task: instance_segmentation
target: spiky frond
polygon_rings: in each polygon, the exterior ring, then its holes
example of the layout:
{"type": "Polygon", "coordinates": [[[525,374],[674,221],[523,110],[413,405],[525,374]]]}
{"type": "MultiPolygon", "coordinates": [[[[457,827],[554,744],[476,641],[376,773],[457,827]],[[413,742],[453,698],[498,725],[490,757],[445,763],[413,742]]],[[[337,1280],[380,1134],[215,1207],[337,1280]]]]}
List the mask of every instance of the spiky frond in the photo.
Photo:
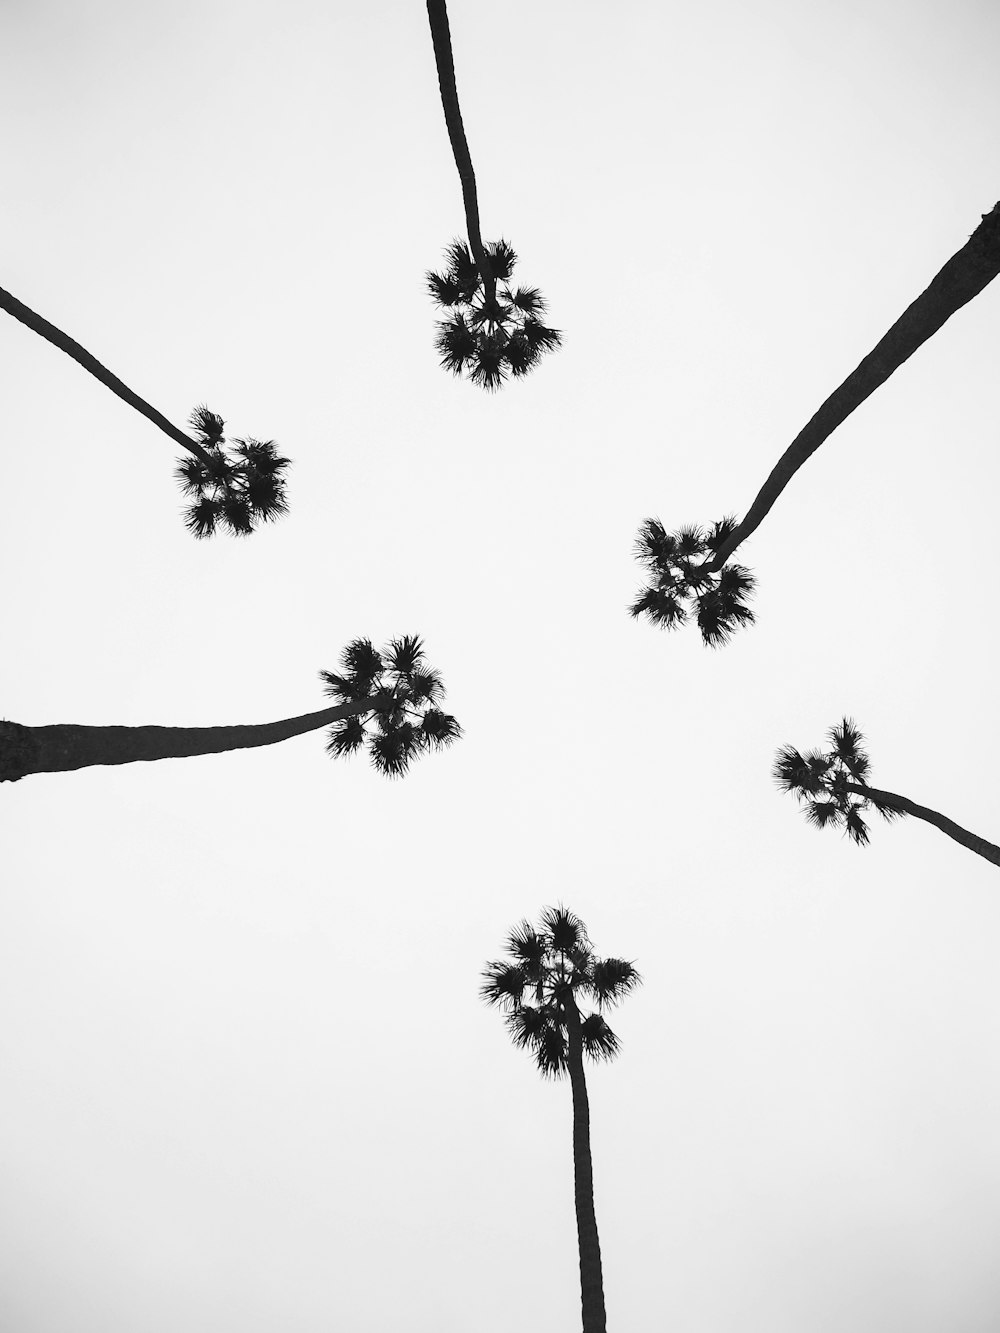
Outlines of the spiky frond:
{"type": "Polygon", "coordinates": [[[619,1053],[620,1045],[617,1037],[600,1014],[595,1013],[587,1016],[581,1023],[581,1034],[584,1051],[594,1060],[612,1060],[619,1053]]]}
{"type": "Polygon", "coordinates": [[[513,1003],[519,1004],[525,985],[524,968],[519,964],[511,964],[500,962],[494,962],[489,964],[483,973],[483,979],[480,989],[481,996],[489,1005],[509,1006],[513,1003]]]}
{"type": "Polygon", "coordinates": [[[423,717],[421,725],[426,745],[431,748],[440,749],[445,747],[462,736],[462,728],[454,717],[435,708],[428,708],[423,717]]]}
{"type": "Polygon", "coordinates": [[[588,990],[601,1008],[617,1004],[637,987],[641,982],[641,977],[631,962],[615,958],[597,960],[592,967],[588,990]]]}
{"type": "Polygon", "coordinates": [[[364,745],[366,737],[365,725],[360,717],[355,716],[344,720],[330,729],[328,734],[327,751],[331,756],[336,757],[352,754],[364,745]]]}

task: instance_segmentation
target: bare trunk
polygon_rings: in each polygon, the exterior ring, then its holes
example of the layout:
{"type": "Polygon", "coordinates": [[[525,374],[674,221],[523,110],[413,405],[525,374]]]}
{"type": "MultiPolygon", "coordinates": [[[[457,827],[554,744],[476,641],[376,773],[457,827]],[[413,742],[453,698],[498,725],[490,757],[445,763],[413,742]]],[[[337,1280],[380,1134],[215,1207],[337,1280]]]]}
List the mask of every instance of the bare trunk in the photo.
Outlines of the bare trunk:
{"type": "Polygon", "coordinates": [[[46,772],[64,772],[95,765],[113,765],[199,755],[270,745],[358,714],[370,711],[382,697],[378,695],[363,700],[339,705],[308,714],[264,724],[193,728],[150,726],[131,727],[115,726],[102,727],[65,724],[32,727],[0,720],[0,781],[13,781],[30,774],[46,772]]]}
{"type": "Polygon", "coordinates": [[[959,309],[974,298],[1000,271],[1000,202],[983,219],[966,244],[943,266],[925,290],[907,309],[865,359],[829,397],[780,458],[744,518],[707,566],[712,572],[720,569],[740,544],[756,530],[795,473],[840,424],[959,309]]]}
{"type": "Polygon", "coordinates": [[[1000,848],[963,828],[934,810],[919,805],[905,797],[859,784],[846,782],[846,790],[863,796],[900,813],[917,817],[933,825],[964,846],[994,864],[1000,866],[1000,848]]]}
{"type": "Polygon", "coordinates": [[[0,287],[0,307],[69,356],[129,405],[139,412],[177,443],[208,465],[211,461],[201,446],[130,389],[78,343],[5,290],[0,287]]]}
{"type": "Polygon", "coordinates": [[[427,10],[431,31],[443,108],[450,141],[461,182],[469,243],[484,283],[485,299],[489,306],[495,303],[496,282],[484,248],[481,235],[476,180],[458,100],[446,0],[427,0],[427,10]]]}
{"type": "Polygon", "coordinates": [[[606,1333],[606,1319],[600,1246],[594,1206],[589,1107],[584,1071],[580,1017],[571,995],[567,1000],[568,1064],[573,1096],[573,1133],[575,1200],[578,1235],[583,1333],[606,1333]]]}

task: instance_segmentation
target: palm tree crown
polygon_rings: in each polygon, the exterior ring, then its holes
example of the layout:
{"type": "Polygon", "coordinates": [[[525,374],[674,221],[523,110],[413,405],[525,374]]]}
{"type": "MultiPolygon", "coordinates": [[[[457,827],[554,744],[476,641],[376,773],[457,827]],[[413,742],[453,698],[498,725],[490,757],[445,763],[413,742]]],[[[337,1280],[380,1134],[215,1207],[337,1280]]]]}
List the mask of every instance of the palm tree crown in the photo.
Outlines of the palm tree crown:
{"type": "Polygon", "coordinates": [[[439,322],[436,343],[443,367],[460,376],[464,373],[473,382],[491,392],[499,388],[509,375],[521,378],[536,366],[543,354],[561,344],[562,333],[546,326],[540,319],[547,305],[537,287],[511,287],[510,280],[518,256],[505,240],[485,245],[484,252],[493,281],[488,286],[466,244],[456,239],[446,250],[447,266],[443,273],[427,272],[427,288],[436,304],[452,312],[449,318],[439,322]]]}
{"type": "Polygon", "coordinates": [[[645,614],[652,623],[668,628],[679,627],[694,614],[705,644],[718,647],[729,640],[735,628],[754,622],[755,616],[744,600],[753,590],[756,580],[750,571],[739,565],[726,565],[717,573],[710,568],[714,554],[736,527],[735,517],[725,517],[706,530],[696,526],[681,528],[677,533],[668,533],[660,521],[652,518],[643,524],[636,541],[636,556],[653,577],[652,583],[641,591],[629,609],[634,618],[645,614]]]}
{"type": "Polygon", "coordinates": [[[187,509],[185,519],[188,529],[198,538],[211,537],[220,526],[237,536],[252,533],[256,522],[267,522],[284,515],[288,510],[284,473],[291,461],[279,455],[273,441],[262,442],[254,439],[234,439],[228,454],[224,447],[224,420],[203,405],[196,407],[189,420],[202,453],[178,460],[175,473],[184,493],[195,500],[187,509]]]}
{"type": "Polygon", "coordinates": [[[803,755],[794,747],[782,746],[774,762],[773,776],[780,789],[795,794],[804,805],[806,820],[818,828],[841,827],[849,838],[859,846],[868,843],[869,835],[864,812],[873,807],[887,820],[899,817],[905,812],[891,808],[872,796],[859,792],[858,788],[867,788],[870,760],[860,747],[864,737],[852,720],[846,717],[827,732],[832,747],[826,751],[812,750],[803,755]]]}
{"type": "Polygon", "coordinates": [[[619,1051],[619,1039],[607,1024],[601,1011],[617,1003],[642,982],[632,963],[618,958],[600,959],[593,950],[583,921],[562,906],[543,909],[539,931],[524,920],[508,934],[506,943],[510,961],[491,962],[483,972],[482,999],[504,1011],[506,1027],[516,1046],[531,1050],[542,1076],[558,1077],[568,1072],[570,1010],[579,1012],[582,1049],[593,1060],[611,1060],[619,1051]],[[585,1014],[579,1009],[579,999],[593,1002],[598,1009],[585,1014]]]}
{"type": "Polygon", "coordinates": [[[436,706],[445,693],[441,675],[427,665],[420,637],[407,635],[393,640],[380,654],[366,638],[353,641],[342,653],[340,673],[320,671],[326,694],[345,704],[374,699],[370,711],[347,718],[330,729],[327,750],[333,757],[351,754],[366,746],[373,766],[387,777],[402,776],[413,760],[429,750],[442,749],[463,734],[456,719],[436,706]]]}

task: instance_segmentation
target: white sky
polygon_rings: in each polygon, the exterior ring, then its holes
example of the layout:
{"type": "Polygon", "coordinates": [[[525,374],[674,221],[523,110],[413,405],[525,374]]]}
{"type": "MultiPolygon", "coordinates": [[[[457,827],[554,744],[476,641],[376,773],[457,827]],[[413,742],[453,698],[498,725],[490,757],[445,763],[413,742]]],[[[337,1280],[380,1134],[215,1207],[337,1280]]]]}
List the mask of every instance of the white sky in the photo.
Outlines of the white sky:
{"type": "Polygon", "coordinates": [[[566,346],[494,399],[438,370],[422,276],[464,224],[422,3],[56,3],[8,0],[0,9],[4,286],[69,332],[178,424],[203,400],[238,434],[275,439],[293,460],[290,517],[245,541],[196,542],[183,530],[172,443],[54,349],[4,315],[0,321],[6,477],[0,714],[23,723],[211,724],[270,720],[324,706],[317,675],[352,637],[421,633],[467,737],[396,784],[325,754],[322,732],[259,751],[25,779],[3,788],[5,885],[0,893],[0,1327],[11,1333],[571,1333],[579,1324],[568,1084],[544,1084],[477,997],[478,974],[516,920],[560,899],[585,918],[598,951],[634,959],[647,981],[616,1015],[622,1058],[590,1075],[597,1204],[611,1329],[619,1333],[988,1333],[1000,1320],[1000,883],[995,869],[923,824],[875,825],[867,851],[810,829],[768,776],[780,743],[811,747],[847,711],[869,736],[874,779],[996,840],[995,597],[1000,285],[961,312],[809,461],[741,556],[759,576],[758,624],[718,652],[627,618],[640,577],[631,542],[648,515],[672,527],[745,510],[778,453],[997,201],[1000,12],[992,2],[660,3],[451,3],[459,90],[479,182],[484,235],[513,241],[521,281],[542,286],[566,346]]]}

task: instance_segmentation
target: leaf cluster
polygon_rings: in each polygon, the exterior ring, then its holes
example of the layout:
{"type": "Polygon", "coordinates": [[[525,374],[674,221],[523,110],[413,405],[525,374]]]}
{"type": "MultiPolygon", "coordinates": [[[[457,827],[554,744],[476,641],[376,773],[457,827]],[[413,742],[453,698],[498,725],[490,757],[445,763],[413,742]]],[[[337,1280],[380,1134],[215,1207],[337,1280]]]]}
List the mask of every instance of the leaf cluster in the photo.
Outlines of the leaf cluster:
{"type": "Polygon", "coordinates": [[[226,448],[223,419],[201,404],[188,418],[194,434],[209,461],[194,455],[177,460],[175,475],[184,493],[194,499],[185,512],[186,527],[198,538],[211,537],[220,528],[237,535],[248,535],[257,523],[271,521],[285,514],[288,508],[284,475],[291,461],[279,455],[274,441],[263,442],[253,439],[235,439],[226,448]]]}
{"type": "Polygon", "coordinates": [[[501,1009],[509,1033],[516,1046],[530,1050],[543,1077],[559,1077],[569,1070],[571,1026],[578,1024],[582,1050],[593,1060],[610,1060],[618,1054],[620,1042],[603,1017],[603,1010],[619,1002],[640,984],[641,977],[631,962],[616,958],[602,959],[593,950],[584,923],[570,911],[560,906],[544,908],[537,931],[525,919],[508,933],[506,944],[507,959],[489,963],[482,973],[481,997],[490,1005],[501,1009]],[[579,1002],[585,999],[596,1005],[596,1010],[583,1012],[579,1002]]]}
{"type": "Polygon", "coordinates": [[[562,333],[545,325],[541,319],[547,305],[538,287],[512,287],[509,281],[518,257],[508,242],[501,240],[483,247],[491,272],[489,283],[485,281],[466,244],[456,239],[445,250],[447,265],[443,273],[427,272],[427,289],[436,304],[450,312],[448,318],[437,323],[436,345],[442,366],[458,376],[464,375],[488,391],[497,391],[510,375],[519,379],[535,367],[544,353],[561,345],[562,333]]]}
{"type": "Polygon", "coordinates": [[[795,794],[803,808],[807,821],[817,828],[840,827],[856,845],[866,845],[870,840],[864,813],[872,807],[887,820],[900,817],[902,812],[881,803],[872,796],[851,791],[847,784],[868,787],[870,760],[861,747],[864,737],[854,722],[846,717],[827,732],[830,748],[802,753],[792,746],[782,746],[777,753],[773,768],[773,777],[780,790],[795,794]]]}
{"type": "Polygon", "coordinates": [[[370,709],[335,724],[328,733],[327,752],[335,757],[349,755],[366,746],[373,766],[386,777],[401,777],[415,758],[428,751],[444,748],[462,734],[456,719],[437,706],[446,692],[440,674],[427,665],[421,640],[413,635],[392,640],[381,653],[366,639],[355,639],[342,652],[339,672],[320,671],[325,693],[344,704],[370,700],[370,709]]]}
{"type": "Polygon", "coordinates": [[[644,565],[651,580],[629,607],[632,617],[644,615],[654,624],[670,629],[679,627],[695,617],[706,646],[720,646],[727,642],[736,628],[752,623],[756,618],[746,602],[756,583],[754,575],[742,565],[727,564],[714,573],[709,570],[713,557],[737,526],[735,517],[729,515],[704,529],[694,524],[669,533],[658,519],[649,519],[642,525],[635,544],[637,559],[644,565]]]}

